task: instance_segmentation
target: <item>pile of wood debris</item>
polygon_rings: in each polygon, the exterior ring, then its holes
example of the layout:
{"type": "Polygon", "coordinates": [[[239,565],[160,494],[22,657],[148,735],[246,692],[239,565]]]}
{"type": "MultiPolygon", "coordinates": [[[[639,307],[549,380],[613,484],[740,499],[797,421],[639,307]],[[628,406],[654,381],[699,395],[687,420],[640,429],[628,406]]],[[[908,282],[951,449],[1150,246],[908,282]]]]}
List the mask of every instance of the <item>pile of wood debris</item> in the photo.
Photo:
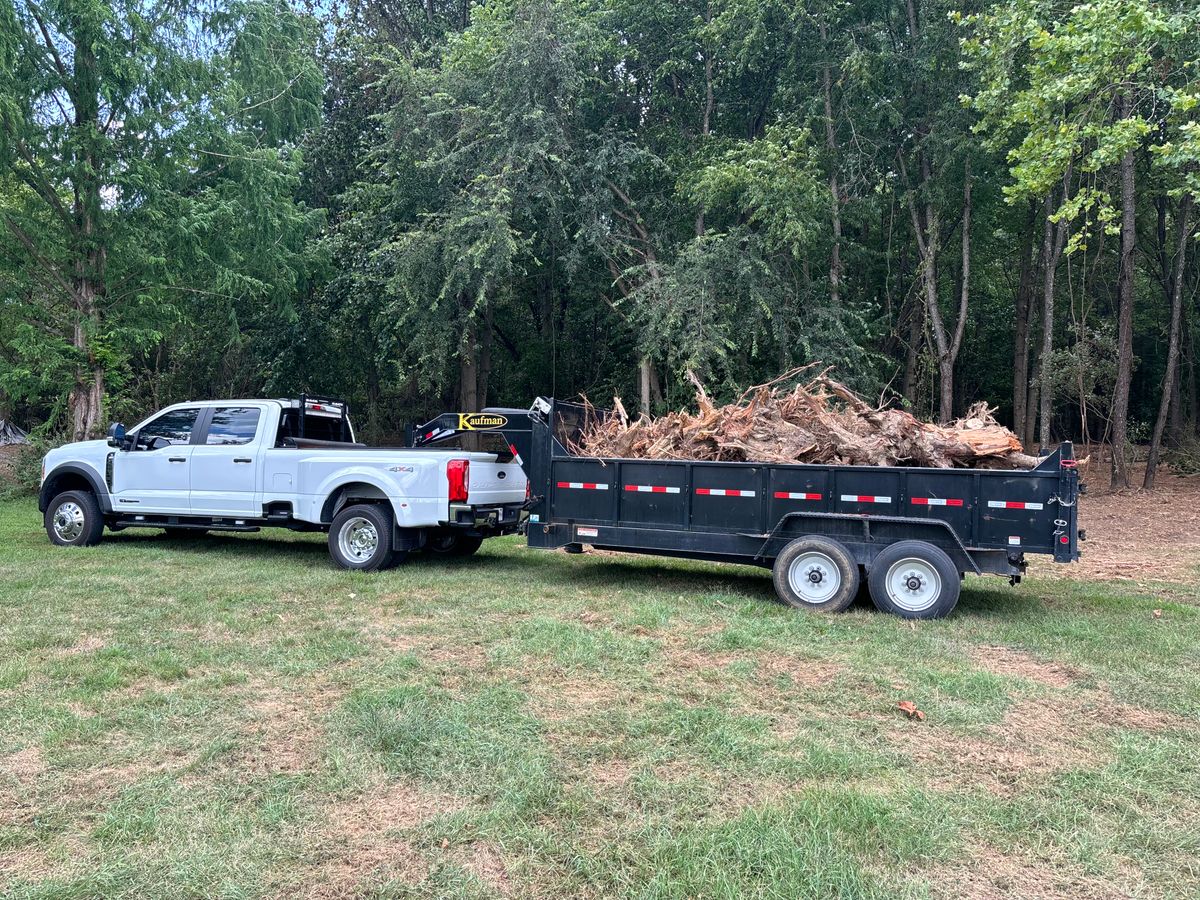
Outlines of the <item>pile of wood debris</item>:
{"type": "Polygon", "coordinates": [[[614,415],[589,417],[573,453],[599,457],[885,466],[957,467],[1029,469],[1039,460],[1026,454],[1015,434],[998,423],[986,403],[975,403],[963,418],[944,426],[923,422],[905,410],[875,408],[824,371],[807,381],[799,380],[812,367],[803,367],[747,391],[733,403],[716,407],[695,375],[690,377],[697,390],[698,413],[672,412],[657,418],[642,417],[631,421],[619,398],[614,398],[614,415]]]}

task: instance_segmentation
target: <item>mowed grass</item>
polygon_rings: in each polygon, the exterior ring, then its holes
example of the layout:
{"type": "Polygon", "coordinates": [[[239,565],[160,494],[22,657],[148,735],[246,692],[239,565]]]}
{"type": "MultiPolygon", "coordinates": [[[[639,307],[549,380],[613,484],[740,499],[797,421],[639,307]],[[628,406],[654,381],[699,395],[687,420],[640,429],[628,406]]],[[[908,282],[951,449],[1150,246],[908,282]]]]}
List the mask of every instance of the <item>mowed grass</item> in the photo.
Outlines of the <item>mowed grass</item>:
{"type": "Polygon", "coordinates": [[[361,576],[332,568],[321,536],[280,533],[173,540],[151,531],[108,536],[96,549],[65,551],[48,544],[32,501],[0,504],[0,895],[8,897],[939,897],[1197,897],[1200,884],[1200,610],[1194,590],[1175,588],[1171,601],[1123,587],[1034,578],[1014,590],[1001,580],[968,579],[959,609],[948,621],[907,623],[859,606],[835,618],[805,615],[776,604],[764,571],[625,556],[536,553],[514,538],[488,542],[476,557],[453,563],[417,558],[390,572],[361,576]],[[909,721],[895,704],[912,699],[927,717],[909,721]]]}

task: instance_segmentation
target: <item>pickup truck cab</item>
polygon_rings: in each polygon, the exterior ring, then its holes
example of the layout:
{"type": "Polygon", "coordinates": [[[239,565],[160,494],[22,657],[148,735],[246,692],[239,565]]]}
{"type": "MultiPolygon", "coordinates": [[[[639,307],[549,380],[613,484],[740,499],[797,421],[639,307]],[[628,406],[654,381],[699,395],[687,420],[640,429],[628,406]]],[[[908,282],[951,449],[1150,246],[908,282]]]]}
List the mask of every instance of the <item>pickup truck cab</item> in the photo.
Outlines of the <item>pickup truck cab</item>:
{"type": "Polygon", "coordinates": [[[118,424],[111,427],[108,439],[71,443],[50,451],[44,459],[39,504],[50,541],[63,547],[97,544],[106,528],[157,527],[173,534],[201,534],[208,531],[256,531],[267,526],[326,531],[332,560],[346,569],[376,570],[397,563],[413,549],[454,556],[474,553],[485,537],[516,531],[527,496],[527,481],[520,465],[492,453],[453,450],[371,448],[357,442],[344,403],[303,397],[293,400],[258,399],[187,402],[166,407],[128,431],[118,424]]]}

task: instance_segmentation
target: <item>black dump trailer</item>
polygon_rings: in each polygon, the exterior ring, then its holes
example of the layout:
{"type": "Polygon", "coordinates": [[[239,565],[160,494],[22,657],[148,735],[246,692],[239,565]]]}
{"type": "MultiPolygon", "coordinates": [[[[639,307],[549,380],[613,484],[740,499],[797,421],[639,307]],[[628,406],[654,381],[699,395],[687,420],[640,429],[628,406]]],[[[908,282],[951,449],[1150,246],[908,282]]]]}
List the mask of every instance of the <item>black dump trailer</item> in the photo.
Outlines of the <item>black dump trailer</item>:
{"type": "Polygon", "coordinates": [[[484,410],[494,418],[484,426],[501,431],[531,483],[526,530],[530,547],[580,549],[585,543],[599,549],[769,566],[779,598],[797,608],[839,612],[852,603],[864,578],[876,606],[905,618],[936,618],[948,614],[957,603],[961,579],[965,573],[1004,575],[1015,585],[1026,570],[1026,553],[1050,554],[1059,563],[1079,558],[1077,508],[1080,484],[1071,443],[1064,443],[1030,471],[679,461],[583,457],[572,452],[589,415],[606,415],[578,404],[539,398],[531,410],[484,410]]]}

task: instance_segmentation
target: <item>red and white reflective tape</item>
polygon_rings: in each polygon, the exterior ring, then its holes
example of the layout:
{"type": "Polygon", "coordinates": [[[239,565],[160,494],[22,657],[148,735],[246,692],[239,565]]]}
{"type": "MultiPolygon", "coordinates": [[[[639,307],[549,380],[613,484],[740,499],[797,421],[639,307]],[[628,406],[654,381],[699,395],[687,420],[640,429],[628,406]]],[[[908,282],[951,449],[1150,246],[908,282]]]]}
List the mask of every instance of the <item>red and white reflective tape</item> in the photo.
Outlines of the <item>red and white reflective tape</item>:
{"type": "Polygon", "coordinates": [[[776,499],[787,499],[800,500],[817,501],[822,499],[821,493],[788,492],[778,491],[773,494],[776,499]]]}
{"type": "Polygon", "coordinates": [[[853,503],[878,503],[885,504],[893,502],[891,496],[865,495],[841,495],[841,501],[853,503]]]}
{"type": "Polygon", "coordinates": [[[510,444],[509,449],[512,455],[515,462],[519,465],[523,465],[523,460],[516,448],[515,445],[510,444]]]}
{"type": "Polygon", "coordinates": [[[609,485],[605,483],[592,483],[559,481],[556,486],[559,488],[564,488],[588,490],[609,490],[609,485]]]}
{"type": "Polygon", "coordinates": [[[679,494],[682,490],[678,487],[659,485],[636,485],[628,484],[624,486],[624,490],[628,492],[660,493],[675,494],[679,494]]]}
{"type": "Polygon", "coordinates": [[[1041,510],[1044,508],[1044,504],[1039,502],[1006,501],[990,500],[987,504],[989,508],[1041,510]]]}
{"type": "Polygon", "coordinates": [[[702,488],[696,488],[696,495],[717,496],[744,497],[755,497],[755,491],[749,490],[725,489],[702,488]]]}
{"type": "Polygon", "coordinates": [[[964,503],[963,499],[949,498],[932,498],[914,497],[910,499],[913,505],[934,506],[939,506],[962,507],[964,503]]]}

